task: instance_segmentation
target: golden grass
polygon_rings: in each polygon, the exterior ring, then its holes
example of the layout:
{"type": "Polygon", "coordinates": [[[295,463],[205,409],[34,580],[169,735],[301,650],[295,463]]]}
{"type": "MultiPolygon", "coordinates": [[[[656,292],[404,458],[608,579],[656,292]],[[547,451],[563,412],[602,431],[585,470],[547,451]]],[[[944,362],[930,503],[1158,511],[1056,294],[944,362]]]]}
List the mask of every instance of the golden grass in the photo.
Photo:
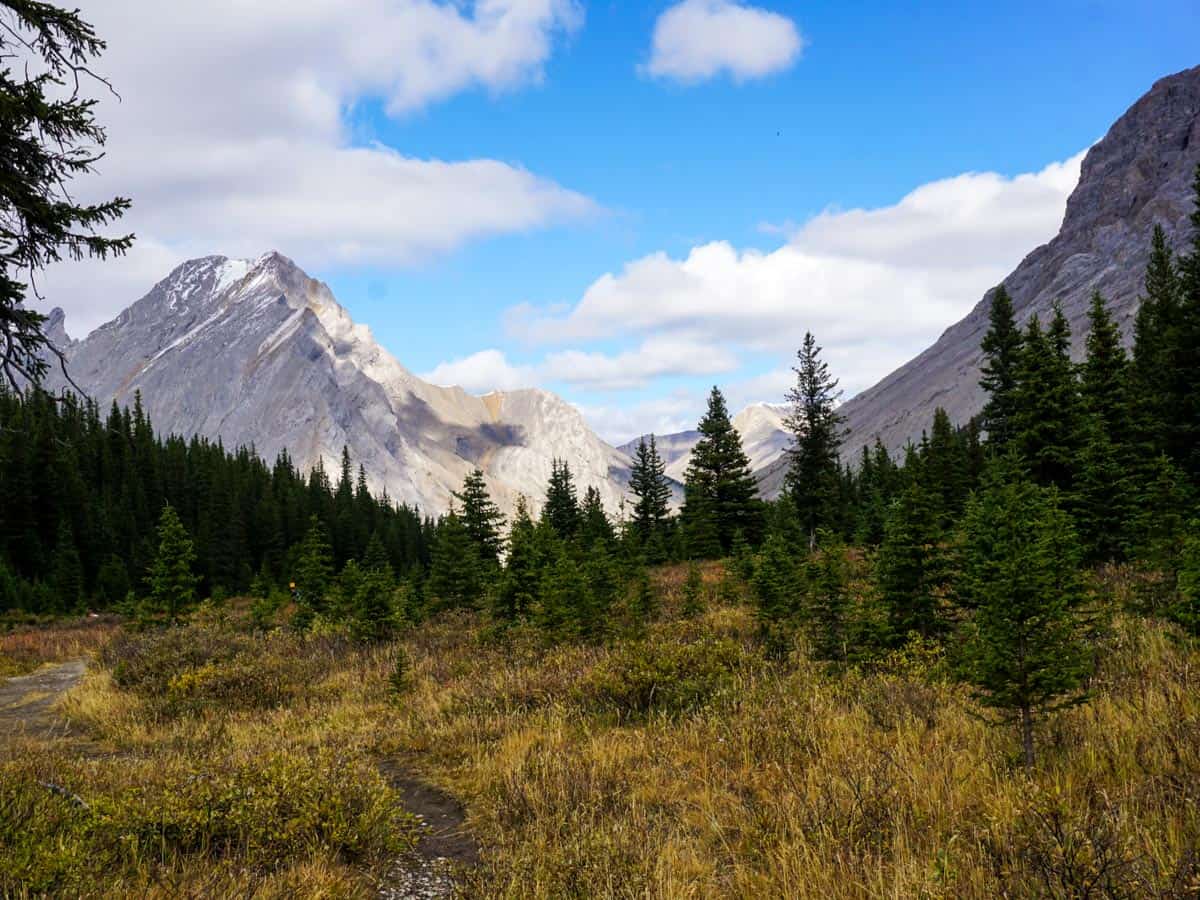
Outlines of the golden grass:
{"type": "Polygon", "coordinates": [[[25,674],[47,663],[54,663],[90,656],[110,639],[119,627],[115,618],[107,616],[92,618],[84,618],[46,625],[20,625],[7,632],[0,632],[0,678],[25,674]]]}
{"type": "MultiPolygon", "coordinates": [[[[332,754],[363,772],[383,757],[399,760],[460,797],[484,852],[480,866],[462,878],[467,896],[538,898],[1192,896],[1200,889],[1200,652],[1171,627],[1119,617],[1102,650],[1091,702],[1041,725],[1038,765],[1032,778],[1022,773],[1014,735],[986,724],[963,687],[935,679],[919,659],[872,672],[831,672],[799,651],[784,663],[767,663],[754,645],[751,609],[715,599],[721,568],[707,565],[708,609],[694,621],[675,618],[684,568],[660,570],[666,613],[642,641],[616,640],[611,647],[543,647],[535,634],[517,629],[501,640],[475,615],[450,615],[415,629],[401,643],[411,663],[411,687],[397,698],[386,690],[398,648],[330,649],[321,674],[302,695],[279,708],[193,708],[175,714],[118,687],[104,671],[93,671],[63,706],[113,756],[73,760],[66,748],[42,769],[85,797],[135,758],[129,779],[201,769],[207,762],[332,754]],[[704,640],[729,640],[742,655],[696,706],[624,716],[597,699],[594,675],[640,653],[704,640]]],[[[83,887],[219,895],[243,881],[258,896],[368,896],[387,858],[379,852],[354,861],[312,848],[296,856],[238,868],[238,859],[187,853],[125,869],[119,882],[98,874],[83,887]]]]}

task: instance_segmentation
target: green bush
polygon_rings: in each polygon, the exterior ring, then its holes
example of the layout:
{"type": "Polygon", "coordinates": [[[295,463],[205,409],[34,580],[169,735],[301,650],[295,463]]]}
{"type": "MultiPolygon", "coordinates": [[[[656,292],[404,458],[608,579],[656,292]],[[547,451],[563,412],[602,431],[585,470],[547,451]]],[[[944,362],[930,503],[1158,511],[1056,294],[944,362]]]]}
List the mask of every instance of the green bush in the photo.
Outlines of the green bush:
{"type": "Polygon", "coordinates": [[[582,688],[585,697],[600,707],[615,710],[620,717],[641,716],[653,710],[677,713],[700,707],[731,686],[735,673],[752,662],[743,648],[732,640],[707,638],[696,642],[682,643],[643,640],[627,643],[616,650],[589,675],[582,688]]]}
{"type": "Polygon", "coordinates": [[[101,662],[111,669],[117,686],[131,691],[168,714],[178,714],[214,705],[229,709],[257,709],[275,707],[311,690],[314,683],[326,670],[341,641],[335,638],[306,637],[282,631],[256,636],[209,626],[190,625],[123,636],[111,643],[101,655],[101,662]]]}
{"type": "Polygon", "coordinates": [[[275,754],[254,758],[208,760],[201,771],[181,763],[145,765],[130,773],[124,763],[67,773],[62,788],[43,781],[36,761],[29,760],[0,766],[0,895],[104,895],[106,879],[128,886],[130,877],[150,879],[183,858],[197,856],[238,860],[238,865],[265,872],[299,856],[323,849],[349,862],[381,862],[414,847],[415,822],[371,764],[325,752],[309,754],[275,754]]]}

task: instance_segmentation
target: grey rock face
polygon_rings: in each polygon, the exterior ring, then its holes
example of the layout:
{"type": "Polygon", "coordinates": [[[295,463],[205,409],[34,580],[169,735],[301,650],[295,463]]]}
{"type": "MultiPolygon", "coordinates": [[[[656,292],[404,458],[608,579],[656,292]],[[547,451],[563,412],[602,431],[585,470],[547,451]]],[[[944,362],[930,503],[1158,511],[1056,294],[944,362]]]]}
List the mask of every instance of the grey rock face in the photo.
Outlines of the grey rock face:
{"type": "MultiPolygon", "coordinates": [[[[1086,313],[1092,291],[1097,289],[1106,297],[1128,343],[1131,339],[1153,227],[1161,224],[1172,246],[1178,250],[1190,239],[1188,216],[1192,210],[1192,179],[1200,159],[1200,66],[1160,80],[1118,120],[1084,158],[1079,184],[1070,197],[1060,232],[1053,240],[1031,252],[1005,281],[1020,322],[1036,314],[1047,320],[1054,300],[1059,299],[1072,326],[1075,357],[1081,356],[1087,328],[1086,313]]],[[[930,427],[935,407],[944,407],[956,424],[963,424],[981,410],[985,397],[979,386],[980,344],[988,325],[991,291],[964,319],[947,329],[932,347],[844,405],[849,433],[842,458],[854,459],[863,445],[872,443],[877,435],[893,452],[930,427]]],[[[766,472],[762,484],[768,490],[778,479],[766,472]]]]}
{"type": "MultiPolygon", "coordinates": [[[[414,376],[374,340],[368,328],[355,324],[326,287],[276,252],[251,261],[214,256],[185,262],[138,301],[83,340],[62,344],[72,378],[98,402],[131,403],[136,390],[158,431],[222,439],[226,446],[252,445],[270,461],[284,448],[304,471],[320,461],[334,474],[344,444],[365,468],[372,487],[428,513],[445,512],[467,474],[478,465],[500,507],[509,512],[523,493],[537,509],[555,456],[569,461],[580,489],[595,484],[609,508],[616,509],[628,480],[629,458],[597,438],[575,408],[549,392],[530,389],[473,396],[456,387],[437,387],[414,376]]],[[[64,386],[61,377],[52,372],[50,386],[64,386]]]]}

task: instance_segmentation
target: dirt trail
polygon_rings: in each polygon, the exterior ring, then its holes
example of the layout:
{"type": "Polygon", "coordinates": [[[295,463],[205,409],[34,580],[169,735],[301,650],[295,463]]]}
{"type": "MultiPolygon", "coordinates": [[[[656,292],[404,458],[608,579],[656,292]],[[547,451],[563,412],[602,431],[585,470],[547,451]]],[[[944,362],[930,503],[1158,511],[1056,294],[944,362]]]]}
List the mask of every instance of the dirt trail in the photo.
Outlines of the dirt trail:
{"type": "Polygon", "coordinates": [[[451,796],[415,777],[402,765],[394,761],[386,761],[380,765],[380,770],[391,786],[400,794],[403,806],[423,821],[424,833],[413,856],[398,860],[380,887],[379,897],[393,900],[439,900],[456,896],[455,872],[478,864],[479,858],[478,844],[465,828],[465,813],[460,803],[451,796]]]}
{"type": "Polygon", "coordinates": [[[52,706],[60,696],[80,682],[86,669],[86,659],[78,659],[59,664],[46,666],[28,675],[11,678],[0,683],[0,742],[21,735],[53,736],[70,734],[69,724],[54,714],[52,706]]]}

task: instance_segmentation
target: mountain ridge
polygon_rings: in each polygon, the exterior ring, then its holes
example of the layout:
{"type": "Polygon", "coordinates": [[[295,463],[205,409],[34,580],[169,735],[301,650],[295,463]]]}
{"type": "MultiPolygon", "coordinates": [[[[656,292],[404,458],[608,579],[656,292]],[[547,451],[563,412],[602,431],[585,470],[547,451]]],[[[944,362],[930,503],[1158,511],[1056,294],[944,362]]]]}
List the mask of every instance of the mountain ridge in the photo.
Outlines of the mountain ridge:
{"type": "MultiPolygon", "coordinates": [[[[448,509],[466,474],[479,465],[501,509],[510,512],[523,494],[536,510],[555,455],[570,460],[580,488],[595,485],[608,508],[616,510],[624,494],[630,460],[593,434],[577,409],[546,390],[531,388],[476,397],[457,387],[442,387],[423,382],[374,339],[368,327],[354,322],[325,284],[311,278],[284,255],[274,250],[250,261],[211,255],[183,262],[131,306],[81,340],[68,340],[61,314],[52,322],[73,379],[100,402],[128,402],[137,390],[151,419],[161,431],[218,438],[231,445],[253,445],[268,458],[286,448],[298,467],[336,466],[343,445],[366,470],[371,487],[387,490],[393,498],[436,514],[448,509]]],[[[52,370],[48,387],[70,386],[52,370]]]]}

